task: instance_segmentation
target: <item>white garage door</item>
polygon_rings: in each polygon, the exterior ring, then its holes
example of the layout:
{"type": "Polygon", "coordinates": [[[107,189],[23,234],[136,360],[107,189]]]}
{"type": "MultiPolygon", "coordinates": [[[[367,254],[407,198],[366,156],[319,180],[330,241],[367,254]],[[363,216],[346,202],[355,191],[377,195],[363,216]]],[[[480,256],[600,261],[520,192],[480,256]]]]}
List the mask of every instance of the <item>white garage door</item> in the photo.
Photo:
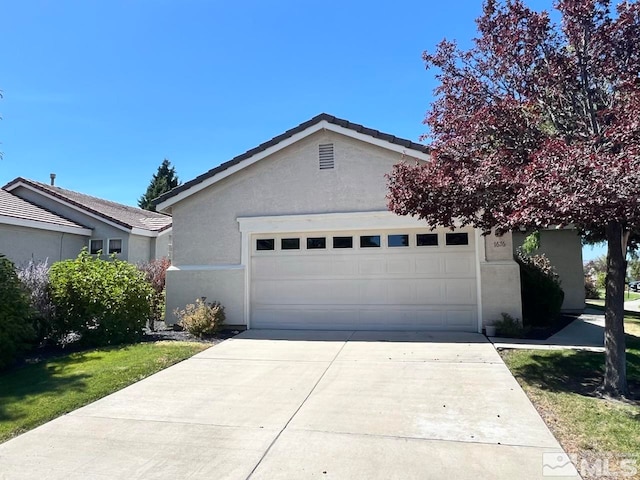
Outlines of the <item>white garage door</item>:
{"type": "Polygon", "coordinates": [[[477,331],[476,263],[473,230],[454,231],[405,230],[330,232],[297,234],[253,235],[251,269],[251,328],[339,329],[412,330],[452,330],[477,331]]]}

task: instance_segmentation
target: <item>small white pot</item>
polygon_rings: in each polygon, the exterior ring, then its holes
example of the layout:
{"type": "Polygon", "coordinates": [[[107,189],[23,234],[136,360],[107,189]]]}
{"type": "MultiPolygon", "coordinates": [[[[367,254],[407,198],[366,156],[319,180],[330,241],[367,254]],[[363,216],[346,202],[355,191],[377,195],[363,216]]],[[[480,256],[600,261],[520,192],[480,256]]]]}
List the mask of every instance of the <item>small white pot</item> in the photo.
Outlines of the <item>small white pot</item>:
{"type": "Polygon", "coordinates": [[[495,337],[496,335],[496,327],[492,325],[488,325],[486,326],[485,327],[485,332],[486,336],[491,337],[495,337]]]}

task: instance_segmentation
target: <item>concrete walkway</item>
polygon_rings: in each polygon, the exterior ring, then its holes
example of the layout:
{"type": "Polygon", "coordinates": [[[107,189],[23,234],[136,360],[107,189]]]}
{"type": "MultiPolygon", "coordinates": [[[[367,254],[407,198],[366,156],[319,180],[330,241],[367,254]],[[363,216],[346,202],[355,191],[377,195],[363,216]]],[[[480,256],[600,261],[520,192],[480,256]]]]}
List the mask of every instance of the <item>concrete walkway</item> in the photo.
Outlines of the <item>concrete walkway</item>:
{"type": "Polygon", "coordinates": [[[0,445],[0,479],[102,480],[107,479],[368,479],[543,479],[543,459],[552,473],[563,460],[562,450],[490,343],[480,334],[433,333],[256,331],[252,330],[219,344],[191,358],[116,393],[0,445]]]}
{"type": "Polygon", "coordinates": [[[545,340],[515,339],[495,337],[489,338],[496,348],[533,349],[570,349],[600,352],[604,352],[604,316],[603,312],[593,309],[586,309],[584,313],[571,323],[554,335],[545,340]]]}

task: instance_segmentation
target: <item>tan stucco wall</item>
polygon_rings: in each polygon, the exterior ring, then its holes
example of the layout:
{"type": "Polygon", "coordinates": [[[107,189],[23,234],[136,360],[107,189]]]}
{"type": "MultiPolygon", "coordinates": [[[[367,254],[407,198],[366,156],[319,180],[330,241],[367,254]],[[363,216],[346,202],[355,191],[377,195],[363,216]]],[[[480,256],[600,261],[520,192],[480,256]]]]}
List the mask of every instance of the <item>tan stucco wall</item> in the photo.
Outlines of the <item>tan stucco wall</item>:
{"type": "Polygon", "coordinates": [[[172,324],[178,321],[174,314],[176,308],[182,309],[186,304],[194,303],[196,298],[206,296],[208,302],[218,301],[225,307],[226,323],[230,325],[242,325],[246,324],[244,316],[244,283],[245,273],[244,269],[219,270],[182,271],[172,266],[167,272],[166,279],[167,296],[166,313],[166,322],[172,324]]]}
{"type": "Polygon", "coordinates": [[[162,232],[154,240],[153,245],[155,258],[161,258],[166,257],[171,259],[171,250],[172,232],[172,228],[162,232]]]}
{"type": "Polygon", "coordinates": [[[57,232],[11,225],[0,224],[0,254],[4,255],[17,265],[25,263],[32,259],[40,261],[47,259],[49,264],[53,262],[76,257],[84,246],[88,246],[88,237],[67,233],[57,232]]]}
{"type": "Polygon", "coordinates": [[[128,238],[128,247],[127,260],[132,263],[147,262],[153,259],[153,255],[156,249],[151,247],[154,242],[154,238],[146,237],[131,234],[128,238]]]}
{"type": "Polygon", "coordinates": [[[236,264],[240,262],[241,237],[236,217],[252,216],[386,210],[386,184],[385,175],[391,171],[392,166],[402,160],[402,155],[331,132],[318,132],[186,199],[173,206],[173,262],[177,265],[236,264]],[[334,143],[335,170],[318,170],[318,146],[322,143],[334,143]]]}
{"type": "Polygon", "coordinates": [[[520,286],[520,276],[519,265],[513,260],[513,235],[509,232],[497,237],[494,232],[481,238],[483,244],[479,249],[482,308],[483,326],[493,324],[502,318],[502,313],[506,313],[522,322],[522,306],[520,286]]]}
{"type": "MultiPolygon", "coordinates": [[[[172,208],[173,221],[172,238],[172,262],[175,267],[206,265],[238,265],[241,261],[241,236],[237,218],[254,216],[386,210],[386,174],[403,158],[400,154],[335,133],[326,131],[314,134],[175,204],[172,208]],[[335,169],[319,170],[318,157],[318,144],[334,143],[335,169]]],[[[227,309],[228,324],[245,324],[244,311],[240,308],[244,303],[244,271],[190,271],[170,272],[167,277],[167,322],[176,321],[168,313],[193,301],[205,285],[212,292],[206,296],[220,300],[227,309]]]]}
{"type": "MultiPolygon", "coordinates": [[[[558,273],[565,296],[562,307],[563,311],[582,311],[585,305],[584,286],[584,280],[581,239],[575,230],[565,229],[563,230],[544,230],[540,232],[540,247],[536,253],[544,253],[548,258],[558,273]]],[[[515,248],[521,246],[527,235],[520,233],[513,234],[515,248]]]]}

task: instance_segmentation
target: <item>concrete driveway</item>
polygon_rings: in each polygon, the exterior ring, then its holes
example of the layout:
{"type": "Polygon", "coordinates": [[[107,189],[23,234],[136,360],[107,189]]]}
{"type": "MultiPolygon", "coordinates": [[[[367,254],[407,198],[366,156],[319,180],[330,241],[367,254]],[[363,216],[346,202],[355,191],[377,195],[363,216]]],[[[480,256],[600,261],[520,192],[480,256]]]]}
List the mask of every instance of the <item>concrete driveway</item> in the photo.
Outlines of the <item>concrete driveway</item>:
{"type": "Polygon", "coordinates": [[[127,388],[0,445],[0,479],[208,479],[445,479],[538,479],[543,477],[543,453],[563,453],[559,446],[490,343],[481,335],[460,333],[251,331],[215,346],[191,358],[127,388]]]}

